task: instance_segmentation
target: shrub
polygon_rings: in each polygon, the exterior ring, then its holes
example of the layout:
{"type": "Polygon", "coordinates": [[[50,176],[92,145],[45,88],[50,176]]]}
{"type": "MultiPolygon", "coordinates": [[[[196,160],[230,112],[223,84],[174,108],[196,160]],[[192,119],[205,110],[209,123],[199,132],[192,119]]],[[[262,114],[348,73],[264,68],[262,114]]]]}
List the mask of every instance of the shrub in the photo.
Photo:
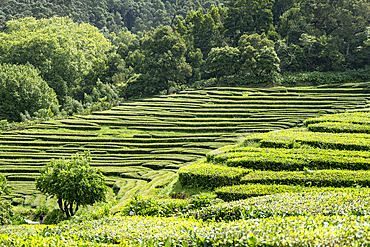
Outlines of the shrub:
{"type": "Polygon", "coordinates": [[[204,194],[201,194],[190,197],[186,199],[158,199],[150,198],[139,196],[135,196],[125,205],[121,211],[121,214],[126,215],[137,215],[146,216],[169,217],[179,215],[181,215],[195,209],[199,209],[220,202],[212,196],[204,194]]]}
{"type": "Polygon", "coordinates": [[[180,183],[184,186],[200,187],[209,188],[214,188],[222,186],[231,185],[240,183],[240,180],[243,175],[247,174],[251,170],[240,168],[234,168],[209,164],[203,162],[199,162],[192,165],[180,168],[179,171],[179,179],[180,183]]]}
{"type": "Polygon", "coordinates": [[[238,185],[222,187],[216,189],[215,192],[219,198],[225,201],[232,201],[254,197],[267,195],[280,193],[293,192],[301,192],[306,189],[300,186],[279,185],[271,184],[273,185],[251,184],[241,184],[243,185],[238,185]]]}
{"type": "Polygon", "coordinates": [[[291,216],[324,215],[369,215],[370,210],[370,198],[368,195],[370,190],[366,188],[309,188],[310,191],[294,193],[285,193],[275,194],[259,197],[253,197],[243,200],[235,201],[213,205],[197,210],[191,211],[187,216],[193,216],[205,220],[209,219],[219,221],[231,221],[241,219],[268,218],[266,217],[280,216],[284,217],[291,216]]]}
{"type": "Polygon", "coordinates": [[[365,133],[370,134],[370,124],[357,124],[345,122],[320,122],[322,123],[310,124],[306,127],[309,131],[316,132],[340,133],[365,133]]]}
{"type": "Polygon", "coordinates": [[[258,171],[252,172],[243,177],[241,181],[243,183],[277,184],[296,185],[306,186],[339,187],[363,186],[365,187],[370,186],[370,171],[366,171],[358,170],[360,171],[340,170],[325,170],[311,171],[307,169],[304,171],[258,171]]]}

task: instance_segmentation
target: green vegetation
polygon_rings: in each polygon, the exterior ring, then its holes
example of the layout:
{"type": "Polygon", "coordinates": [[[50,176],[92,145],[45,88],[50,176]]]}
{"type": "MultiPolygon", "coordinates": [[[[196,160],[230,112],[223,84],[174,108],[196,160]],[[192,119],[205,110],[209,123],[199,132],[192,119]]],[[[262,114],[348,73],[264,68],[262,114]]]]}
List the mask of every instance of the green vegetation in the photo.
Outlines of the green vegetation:
{"type": "Polygon", "coordinates": [[[206,164],[204,162],[200,162],[189,166],[184,167],[179,169],[179,180],[181,184],[185,186],[198,187],[207,187],[211,189],[219,186],[223,186],[236,184],[240,183],[240,178],[244,175],[251,171],[250,170],[239,168],[229,168],[229,167],[206,164]]]}
{"type": "MultiPolygon", "coordinates": [[[[0,202],[0,225],[7,225],[11,223],[11,218],[13,215],[12,207],[9,201],[5,199],[6,200],[2,199],[0,202]]],[[[9,195],[10,195],[11,191],[12,188],[8,185],[7,180],[4,175],[0,175],[0,196],[9,195]]]]}
{"type": "Polygon", "coordinates": [[[55,93],[42,78],[39,74],[38,70],[28,63],[24,65],[18,65],[2,64],[0,63],[0,98],[2,99],[0,105],[0,119],[6,119],[10,121],[21,121],[21,113],[32,114],[40,110],[44,109],[51,118],[54,114],[54,112],[58,111],[58,101],[55,93]]]}
{"type": "MultiPolygon", "coordinates": [[[[96,28],[88,24],[78,24],[67,18],[54,17],[50,19],[37,20],[34,18],[28,18],[10,21],[7,24],[7,28],[5,32],[0,33],[0,59],[1,63],[22,64],[30,63],[39,70],[41,76],[56,93],[60,103],[64,103],[66,99],[66,95],[73,96],[72,92],[76,90],[77,82],[83,80],[84,75],[97,64],[102,63],[106,53],[111,47],[107,40],[100,34],[96,28]]],[[[89,86],[96,87],[96,81],[90,81],[89,86]]],[[[82,81],[79,86],[83,89],[85,85],[81,85],[82,81]]]]}
{"type": "Polygon", "coordinates": [[[217,221],[231,221],[241,219],[254,219],[267,218],[275,216],[279,216],[283,217],[292,216],[339,215],[345,216],[349,215],[364,216],[368,216],[370,203],[368,196],[369,188],[334,188],[330,187],[324,188],[318,188],[310,187],[306,192],[290,193],[274,193],[271,195],[260,197],[253,197],[243,200],[217,204],[202,208],[202,209],[189,212],[189,216],[195,214],[205,220],[209,219],[213,219],[217,221]]]}
{"type": "MultiPolygon", "coordinates": [[[[88,114],[92,112],[109,109],[122,100],[167,93],[177,93],[186,88],[194,88],[206,86],[309,86],[352,88],[358,87],[356,83],[370,81],[369,49],[370,3],[358,0],[336,2],[299,0],[227,0],[193,1],[173,0],[139,1],[125,0],[81,1],[77,0],[44,2],[32,0],[3,0],[0,6],[0,63],[18,65],[30,64],[39,70],[40,76],[54,90],[62,107],[59,113],[57,107],[45,106],[41,112],[30,107],[21,111],[22,118],[16,110],[0,115],[2,120],[27,122],[31,120],[49,119],[53,115],[60,118],[75,114],[88,114]],[[48,113],[50,107],[53,114],[48,113]]],[[[185,131],[182,126],[172,131],[185,131]]],[[[70,127],[81,129],[82,126],[70,127]]]]}
{"type": "Polygon", "coordinates": [[[15,242],[29,246],[42,245],[68,246],[73,245],[93,245],[97,246],[118,245],[134,246],[141,245],[147,246],[168,244],[166,246],[190,246],[204,246],[205,244],[225,246],[266,244],[273,245],[286,245],[288,240],[290,244],[299,245],[319,244],[348,246],[367,242],[368,234],[367,223],[369,219],[368,216],[319,216],[279,217],[244,221],[203,223],[190,219],[146,217],[114,217],[74,224],[48,227],[44,226],[37,227],[38,231],[33,227],[8,227],[1,230],[0,242],[6,246],[15,242]],[[344,225],[346,230],[342,230],[344,225]],[[355,235],[360,232],[363,234],[355,235]]]}
{"type": "MultiPolygon", "coordinates": [[[[283,88],[265,89],[229,88],[207,88],[203,90],[188,90],[177,94],[160,96],[136,101],[125,102],[107,111],[95,112],[91,115],[79,115],[66,119],[36,123],[21,130],[3,132],[0,136],[0,171],[8,178],[9,182],[15,189],[10,197],[14,205],[36,206],[44,204],[53,205],[56,201],[41,194],[36,190],[33,182],[38,175],[41,168],[49,163],[50,159],[67,159],[78,152],[90,151],[91,157],[90,166],[99,168],[104,175],[108,176],[107,183],[115,192],[116,197],[120,202],[117,210],[132,196],[141,194],[151,196],[164,187],[174,178],[179,168],[184,167],[203,157],[212,150],[235,143],[238,138],[256,139],[256,133],[301,126],[304,119],[329,113],[341,112],[345,109],[352,109],[365,107],[367,103],[367,89],[358,84],[356,88],[326,88],[332,93],[329,97],[325,94],[325,90],[312,88],[283,88]]],[[[336,168],[361,170],[368,162],[369,155],[365,151],[354,151],[324,150],[308,148],[303,151],[299,149],[264,149],[253,147],[238,147],[241,152],[231,151],[223,154],[216,151],[208,154],[208,158],[215,157],[216,163],[234,153],[252,157],[261,156],[263,149],[267,158],[268,152],[281,155],[280,164],[284,163],[282,157],[286,157],[288,170],[293,170],[306,168],[315,169],[319,164],[324,169],[336,168]],[[309,152],[313,160],[317,160],[318,165],[306,159],[309,152]],[[345,157],[351,162],[346,162],[340,157],[345,157]]],[[[282,170],[281,166],[275,164],[273,159],[268,163],[260,161],[256,158],[254,168],[270,170],[282,170]]],[[[356,134],[361,150],[367,150],[366,136],[356,134]]],[[[212,185],[205,179],[198,180],[206,188],[215,188],[224,184],[212,185]]],[[[349,137],[343,137],[343,144],[349,137]]]]}
{"type": "MultiPolygon", "coordinates": [[[[368,216],[368,162],[369,154],[367,133],[345,133],[313,132],[304,126],[304,119],[331,113],[332,119],[366,117],[363,113],[357,112],[342,114],[345,109],[363,108],[367,106],[367,84],[363,84],[364,88],[275,88],[271,89],[221,88],[208,88],[196,91],[188,90],[177,94],[126,102],[107,111],[97,112],[88,116],[77,115],[68,119],[41,122],[22,130],[1,132],[0,170],[14,187],[13,194],[4,196],[14,205],[35,207],[39,210],[48,209],[45,218],[57,223],[61,212],[52,210],[58,205],[54,199],[37,193],[33,180],[41,178],[39,169],[53,158],[55,163],[61,162],[78,152],[91,151],[90,165],[101,170],[106,177],[105,183],[112,188],[106,195],[109,202],[83,208],[68,220],[58,225],[30,227],[14,227],[0,228],[0,242],[5,245],[13,241],[32,246],[32,241],[63,245],[67,241],[69,245],[136,245],[140,242],[144,247],[153,244],[173,246],[177,244],[202,246],[206,243],[232,246],[238,243],[248,244],[257,243],[284,245],[288,241],[300,245],[315,242],[334,245],[366,243],[367,228],[355,224],[364,224],[368,216]],[[359,229],[364,233],[355,238],[351,238],[359,229]]],[[[338,121],[345,125],[350,122],[338,121]]]]}
{"type": "Polygon", "coordinates": [[[367,170],[354,171],[348,170],[310,170],[306,169],[303,171],[258,171],[252,172],[243,177],[241,180],[242,183],[250,183],[273,184],[302,185],[303,186],[330,187],[330,186],[337,187],[353,187],[355,186],[368,187],[370,182],[369,179],[369,171],[367,170]]]}
{"type": "Polygon", "coordinates": [[[70,160],[61,159],[57,160],[51,160],[49,164],[41,169],[40,174],[36,180],[36,189],[40,190],[43,193],[56,198],[60,209],[68,218],[76,213],[80,206],[92,205],[97,202],[106,200],[107,187],[105,183],[105,178],[100,171],[95,168],[90,168],[89,164],[90,158],[89,153],[85,152],[83,155],[79,154],[72,156],[70,160]]]}
{"type": "Polygon", "coordinates": [[[299,186],[279,185],[271,184],[273,185],[250,184],[244,184],[240,185],[237,185],[225,187],[217,188],[215,191],[217,197],[225,201],[234,201],[244,199],[251,197],[265,196],[266,195],[291,192],[297,192],[310,191],[310,189],[304,188],[299,186]]]}

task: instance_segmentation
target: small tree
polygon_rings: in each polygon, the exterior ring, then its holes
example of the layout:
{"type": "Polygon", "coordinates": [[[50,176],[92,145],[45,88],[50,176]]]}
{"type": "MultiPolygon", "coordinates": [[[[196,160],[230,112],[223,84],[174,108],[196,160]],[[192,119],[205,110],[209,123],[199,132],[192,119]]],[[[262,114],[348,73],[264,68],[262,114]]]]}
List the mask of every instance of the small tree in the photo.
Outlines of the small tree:
{"type": "Polygon", "coordinates": [[[105,182],[105,178],[101,171],[95,168],[91,168],[88,163],[91,159],[88,151],[83,154],[72,155],[71,159],[53,159],[44,167],[40,171],[41,175],[36,178],[36,188],[45,194],[57,198],[59,207],[62,211],[66,214],[67,218],[74,215],[80,206],[92,205],[94,203],[100,201],[106,201],[106,193],[108,188],[105,182]]]}
{"type": "MultiPolygon", "coordinates": [[[[13,216],[12,206],[11,205],[9,201],[7,200],[2,199],[0,202],[0,225],[10,224],[11,222],[11,216],[13,216]]],[[[7,184],[7,182],[6,178],[2,175],[0,175],[0,196],[6,195],[10,195],[11,191],[11,187],[7,184]]]]}

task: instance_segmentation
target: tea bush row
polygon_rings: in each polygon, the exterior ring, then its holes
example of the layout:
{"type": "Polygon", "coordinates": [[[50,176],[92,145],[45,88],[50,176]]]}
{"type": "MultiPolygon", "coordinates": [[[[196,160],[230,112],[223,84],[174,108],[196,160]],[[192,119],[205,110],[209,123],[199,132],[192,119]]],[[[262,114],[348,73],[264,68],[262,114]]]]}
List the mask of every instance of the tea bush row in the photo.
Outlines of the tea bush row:
{"type": "Polygon", "coordinates": [[[305,186],[330,187],[344,187],[359,186],[366,187],[370,186],[370,171],[365,171],[361,170],[357,171],[345,170],[310,170],[306,169],[305,171],[255,171],[249,173],[241,179],[242,183],[272,184],[298,185],[305,186]]]}
{"type": "Polygon", "coordinates": [[[338,133],[363,133],[370,134],[370,121],[369,124],[356,124],[348,122],[321,122],[319,123],[313,124],[309,124],[307,127],[308,130],[314,132],[319,132],[338,133]]]}
{"type": "Polygon", "coordinates": [[[370,122],[370,112],[368,111],[351,111],[353,112],[348,112],[330,115],[326,115],[319,117],[307,119],[304,122],[305,126],[312,124],[324,122],[348,122],[358,124],[369,124],[370,122]]]}
{"type": "Polygon", "coordinates": [[[304,144],[309,145],[313,147],[319,147],[332,149],[349,150],[370,150],[370,137],[368,134],[356,133],[331,133],[311,132],[299,130],[282,130],[273,132],[255,135],[251,136],[247,136],[243,141],[245,145],[252,141],[259,143],[261,147],[282,148],[292,148],[297,145],[304,144]]]}
{"type": "Polygon", "coordinates": [[[338,246],[367,245],[369,236],[369,216],[321,216],[280,217],[264,219],[257,219],[246,221],[237,221],[228,223],[216,222],[204,223],[190,219],[143,217],[107,217],[102,219],[67,225],[62,225],[50,227],[44,226],[38,227],[32,226],[22,229],[18,227],[12,227],[0,230],[0,244],[7,246],[88,246],[169,246],[279,246],[287,245],[300,246],[322,245],[327,246],[338,246]]]}
{"type": "Polygon", "coordinates": [[[239,184],[241,185],[226,186],[215,189],[215,194],[216,192],[217,197],[225,201],[233,201],[250,198],[251,197],[255,197],[268,195],[282,193],[286,193],[301,192],[308,191],[312,190],[312,189],[299,186],[283,185],[272,184],[268,185],[262,184],[239,184]]]}
{"type": "Polygon", "coordinates": [[[242,147],[240,148],[234,147],[217,150],[208,154],[207,155],[207,162],[221,163],[227,166],[236,167],[240,166],[245,168],[257,170],[271,170],[275,171],[284,170],[303,170],[304,167],[320,170],[327,169],[332,169],[365,170],[370,169],[370,153],[362,151],[336,150],[313,148],[294,148],[290,149],[278,148],[242,147]]]}
{"type": "Polygon", "coordinates": [[[243,200],[221,203],[190,212],[187,216],[192,216],[198,219],[222,221],[231,221],[241,219],[267,218],[268,217],[279,216],[283,217],[292,216],[323,215],[354,215],[365,216],[370,214],[370,198],[368,195],[370,191],[368,188],[334,188],[330,187],[322,188],[301,188],[301,192],[296,190],[297,193],[274,193],[260,197],[253,197],[243,200]]]}
{"type": "Polygon", "coordinates": [[[214,165],[208,164],[203,162],[199,162],[192,165],[187,166],[179,169],[179,181],[183,186],[198,187],[211,188],[215,188],[221,186],[232,185],[240,183],[240,179],[246,174],[252,171],[251,170],[240,168],[233,168],[224,166],[214,165]]]}

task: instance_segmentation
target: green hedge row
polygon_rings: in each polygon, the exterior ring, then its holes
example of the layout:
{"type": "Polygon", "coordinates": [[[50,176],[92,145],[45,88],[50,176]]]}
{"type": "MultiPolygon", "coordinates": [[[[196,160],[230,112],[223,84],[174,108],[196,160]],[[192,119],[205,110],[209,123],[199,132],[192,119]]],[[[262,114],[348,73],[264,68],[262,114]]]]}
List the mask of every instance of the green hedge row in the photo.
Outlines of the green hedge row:
{"type": "MultiPolygon", "coordinates": [[[[166,130],[167,131],[188,132],[192,132],[194,133],[201,132],[233,132],[242,128],[235,126],[232,127],[196,127],[198,128],[190,127],[167,127],[166,130]]],[[[163,131],[163,128],[161,127],[138,126],[137,126],[129,126],[128,129],[132,129],[146,131],[151,131],[149,130],[156,131],[163,131]]]]}
{"type": "Polygon", "coordinates": [[[365,133],[370,134],[370,122],[369,120],[369,124],[357,124],[346,122],[322,122],[314,124],[309,124],[307,127],[308,130],[313,132],[317,132],[338,133],[365,133]]]}
{"type": "Polygon", "coordinates": [[[84,126],[88,126],[99,127],[98,125],[90,121],[84,121],[76,119],[63,119],[65,120],[60,120],[55,123],[59,123],[65,125],[71,125],[84,126]]]}
{"type": "Polygon", "coordinates": [[[306,119],[304,122],[305,126],[312,124],[323,122],[347,122],[359,124],[370,124],[370,112],[368,111],[351,111],[353,112],[348,112],[330,115],[327,115],[315,118],[306,119]]]}
{"type": "Polygon", "coordinates": [[[232,168],[223,166],[211,165],[203,162],[199,162],[192,165],[180,168],[178,174],[179,172],[179,180],[182,186],[198,187],[209,188],[214,188],[222,186],[232,185],[240,183],[240,179],[246,174],[250,172],[251,170],[240,168],[232,168]]]}
{"type": "Polygon", "coordinates": [[[294,185],[308,186],[331,187],[329,186],[335,187],[370,186],[370,171],[365,171],[335,170],[320,170],[314,171],[307,170],[303,171],[255,171],[248,174],[242,178],[241,183],[277,184],[294,185]]]}
{"type": "Polygon", "coordinates": [[[275,148],[245,147],[229,146],[214,151],[207,154],[207,162],[221,163],[228,166],[235,167],[241,166],[242,167],[257,170],[274,170],[272,171],[289,170],[293,171],[298,170],[303,170],[304,167],[317,170],[330,169],[366,170],[370,169],[370,153],[363,151],[337,150],[313,148],[291,148],[293,149],[275,148]]]}
{"type": "Polygon", "coordinates": [[[282,130],[273,132],[260,134],[256,135],[248,136],[243,140],[245,146],[251,141],[259,143],[261,147],[282,148],[292,148],[298,145],[298,146],[302,144],[309,145],[313,147],[317,147],[337,149],[344,150],[370,150],[370,140],[369,135],[360,133],[330,133],[312,132],[297,130],[282,130]]]}
{"type": "MultiPolygon", "coordinates": [[[[71,125],[61,124],[59,125],[53,125],[49,126],[49,125],[45,128],[50,129],[48,128],[53,129],[59,128],[60,129],[77,130],[84,130],[91,131],[95,130],[96,131],[101,129],[101,127],[99,126],[81,125],[71,125]]],[[[43,128],[46,126],[40,125],[37,125],[33,126],[29,126],[29,128],[43,128]]]]}
{"type": "Polygon", "coordinates": [[[237,185],[221,187],[214,189],[217,197],[225,201],[233,201],[250,198],[251,197],[255,197],[281,193],[303,192],[304,191],[310,190],[310,188],[305,188],[300,186],[280,185],[273,184],[269,185],[261,184],[241,184],[237,185]]]}
{"type": "Polygon", "coordinates": [[[310,188],[311,192],[288,193],[274,194],[261,197],[252,197],[247,199],[214,205],[195,211],[189,213],[188,216],[193,216],[204,219],[202,220],[231,221],[241,219],[265,218],[275,216],[281,216],[285,217],[290,216],[325,215],[370,215],[370,196],[369,198],[370,189],[366,188],[310,188]]]}
{"type": "Polygon", "coordinates": [[[220,222],[211,222],[206,224],[192,219],[186,219],[138,216],[134,217],[127,216],[123,217],[105,217],[99,220],[88,220],[73,224],[61,224],[54,227],[44,226],[31,227],[17,226],[10,226],[3,229],[0,233],[0,245],[9,246],[16,244],[20,246],[105,246],[113,245],[128,246],[261,246],[367,246],[369,237],[368,224],[369,216],[360,217],[354,216],[320,216],[312,216],[292,218],[288,217],[281,217],[244,221],[238,221],[226,223],[220,222]]]}
{"type": "Polygon", "coordinates": [[[6,178],[9,181],[35,181],[36,176],[19,175],[7,175],[6,178]]]}

